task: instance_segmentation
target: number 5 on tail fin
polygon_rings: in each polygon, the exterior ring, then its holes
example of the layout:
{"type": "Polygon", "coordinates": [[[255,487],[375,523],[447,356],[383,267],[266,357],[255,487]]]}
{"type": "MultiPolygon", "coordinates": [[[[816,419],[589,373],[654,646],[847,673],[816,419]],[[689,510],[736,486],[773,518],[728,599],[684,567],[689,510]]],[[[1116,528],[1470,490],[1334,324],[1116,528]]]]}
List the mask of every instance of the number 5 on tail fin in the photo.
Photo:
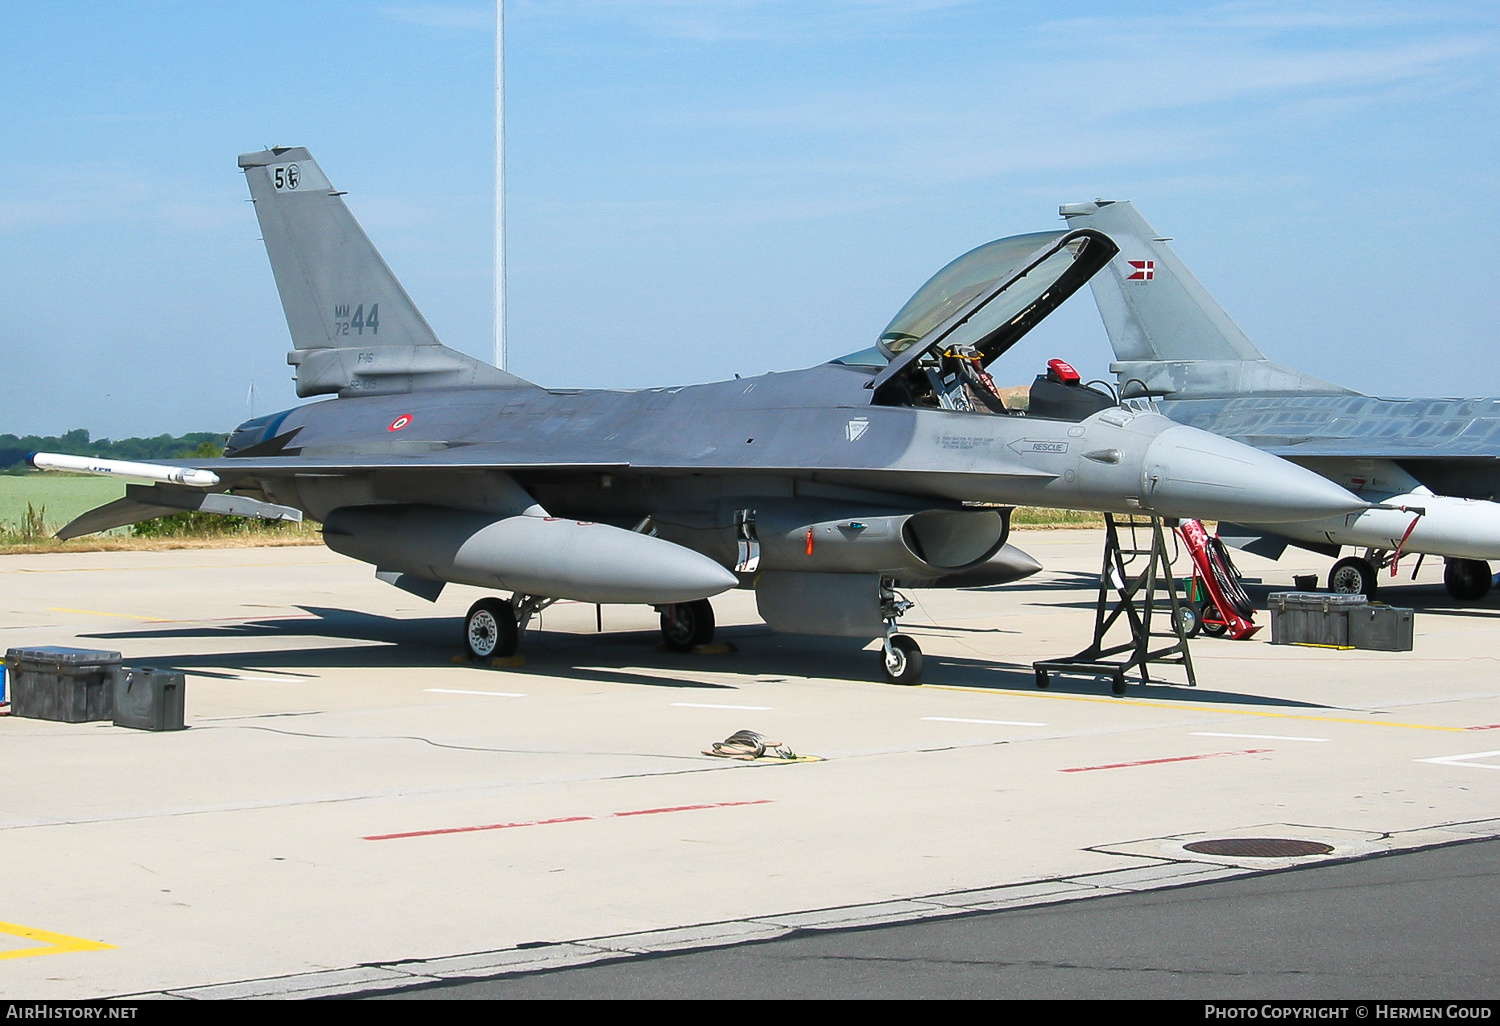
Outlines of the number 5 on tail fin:
{"type": "Polygon", "coordinates": [[[524,380],[443,345],[306,148],[278,148],[240,155],[239,166],[244,170],[294,345],[287,361],[296,367],[298,396],[397,393],[455,387],[513,387],[527,384],[524,380]]]}

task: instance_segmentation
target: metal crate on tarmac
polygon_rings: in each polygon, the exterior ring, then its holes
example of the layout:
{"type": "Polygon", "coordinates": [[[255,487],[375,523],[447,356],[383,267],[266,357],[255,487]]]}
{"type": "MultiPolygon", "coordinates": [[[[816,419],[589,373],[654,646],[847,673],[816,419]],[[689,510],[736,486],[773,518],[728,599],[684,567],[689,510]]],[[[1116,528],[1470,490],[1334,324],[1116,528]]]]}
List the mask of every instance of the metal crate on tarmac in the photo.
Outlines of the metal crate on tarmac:
{"type": "Polygon", "coordinates": [[[74,723],[111,719],[114,711],[113,692],[113,674],[122,659],[119,652],[48,646],[33,648],[12,648],[7,651],[5,660],[11,699],[11,715],[74,723]]]}
{"type": "Polygon", "coordinates": [[[1367,596],[1335,593],[1295,592],[1276,592],[1269,596],[1273,644],[1297,644],[1339,648],[1351,647],[1349,624],[1350,611],[1367,605],[1367,596]]]}
{"type": "Polygon", "coordinates": [[[145,667],[121,667],[116,669],[113,679],[114,699],[113,719],[116,726],[156,731],[184,729],[185,678],[183,672],[145,667]]]}
{"type": "Polygon", "coordinates": [[[1414,613],[1412,609],[1373,604],[1351,609],[1348,615],[1349,644],[1358,649],[1385,651],[1409,651],[1413,650],[1414,613]]]}

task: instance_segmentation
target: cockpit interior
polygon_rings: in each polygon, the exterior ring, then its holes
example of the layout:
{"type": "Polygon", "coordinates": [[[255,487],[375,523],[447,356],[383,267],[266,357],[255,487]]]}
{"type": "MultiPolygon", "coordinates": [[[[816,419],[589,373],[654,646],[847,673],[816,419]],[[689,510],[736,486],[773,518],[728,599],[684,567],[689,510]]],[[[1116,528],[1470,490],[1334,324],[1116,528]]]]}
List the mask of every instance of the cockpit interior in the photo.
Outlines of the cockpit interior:
{"type": "Polygon", "coordinates": [[[834,362],[877,369],[869,384],[875,405],[927,407],[963,412],[1077,421],[1119,402],[1107,382],[1084,384],[1075,370],[1062,360],[1052,360],[1023,397],[997,387],[987,368],[1118,254],[1118,247],[1104,234],[1084,230],[1038,233],[1009,237],[985,244],[957,258],[928,280],[897,313],[873,347],[834,362]]]}

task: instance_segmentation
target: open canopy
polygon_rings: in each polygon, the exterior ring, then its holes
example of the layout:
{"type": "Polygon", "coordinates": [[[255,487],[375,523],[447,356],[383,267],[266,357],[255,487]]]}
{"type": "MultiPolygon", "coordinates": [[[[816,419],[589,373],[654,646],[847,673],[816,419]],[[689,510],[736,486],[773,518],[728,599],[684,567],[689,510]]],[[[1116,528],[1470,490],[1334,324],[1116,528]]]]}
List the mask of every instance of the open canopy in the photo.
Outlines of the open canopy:
{"type": "Polygon", "coordinates": [[[937,405],[926,393],[945,362],[958,359],[982,369],[1007,350],[1108,263],[1118,251],[1116,244],[1099,232],[1084,230],[1035,233],[1000,239],[967,252],[939,271],[913,295],[881,334],[874,353],[856,354],[840,362],[885,365],[869,386],[876,391],[875,403],[896,405],[937,405]]]}

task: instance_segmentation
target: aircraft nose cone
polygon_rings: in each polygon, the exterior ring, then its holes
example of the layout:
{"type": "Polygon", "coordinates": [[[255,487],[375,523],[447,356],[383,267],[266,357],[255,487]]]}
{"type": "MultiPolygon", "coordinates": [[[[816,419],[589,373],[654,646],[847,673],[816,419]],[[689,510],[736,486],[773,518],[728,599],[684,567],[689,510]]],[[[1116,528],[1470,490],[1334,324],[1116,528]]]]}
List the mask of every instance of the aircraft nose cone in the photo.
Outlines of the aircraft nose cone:
{"type": "Polygon", "coordinates": [[[1338,485],[1306,469],[1243,444],[1193,428],[1179,425],[1168,429],[1154,439],[1147,450],[1144,477],[1145,504],[1161,515],[1249,523],[1281,523],[1315,519],[1368,509],[1369,504],[1338,485]]]}

